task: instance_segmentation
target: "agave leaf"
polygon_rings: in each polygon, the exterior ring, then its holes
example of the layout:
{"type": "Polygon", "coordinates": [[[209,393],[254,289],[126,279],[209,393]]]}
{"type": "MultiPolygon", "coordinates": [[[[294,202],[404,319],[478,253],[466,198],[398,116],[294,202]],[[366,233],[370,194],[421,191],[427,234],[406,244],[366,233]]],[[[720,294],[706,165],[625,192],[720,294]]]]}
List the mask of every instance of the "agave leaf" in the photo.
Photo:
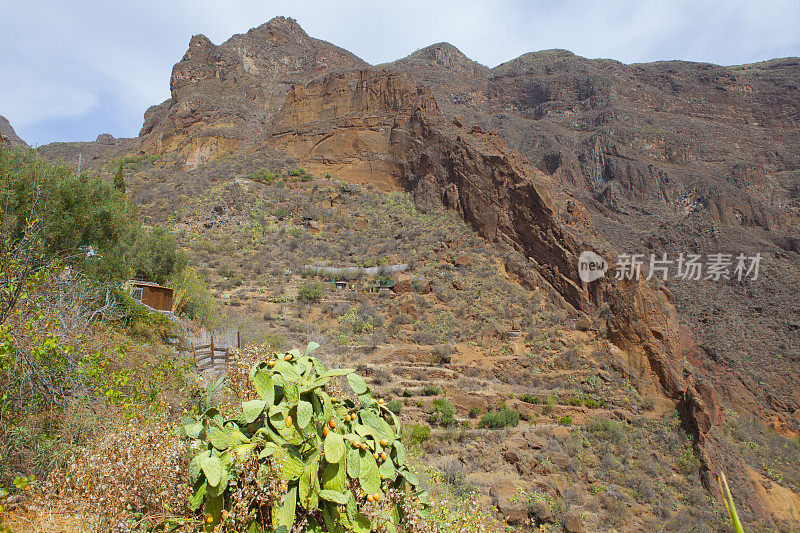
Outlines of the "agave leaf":
{"type": "Polygon", "coordinates": [[[219,485],[222,474],[224,468],[218,457],[214,456],[204,457],[200,460],[201,468],[207,479],[210,486],[215,486],[219,485]]]}
{"type": "Polygon", "coordinates": [[[351,387],[356,394],[359,395],[365,394],[369,389],[365,381],[361,377],[353,373],[349,373],[347,377],[351,387]]]}
{"type": "Polygon", "coordinates": [[[328,463],[338,463],[344,454],[345,448],[344,442],[342,436],[334,431],[330,431],[326,437],[324,443],[324,450],[325,458],[328,463]]]}
{"type": "Polygon", "coordinates": [[[359,478],[360,468],[360,453],[358,449],[350,448],[347,453],[348,457],[347,458],[346,468],[348,477],[355,479],[359,478]]]}
{"type": "Polygon", "coordinates": [[[314,453],[307,462],[299,481],[299,500],[302,506],[310,511],[314,508],[310,506],[310,502],[313,491],[313,484],[311,480],[318,479],[318,474],[320,458],[319,453],[314,453]]]}
{"type": "Polygon", "coordinates": [[[266,401],[257,399],[246,402],[242,404],[244,416],[244,420],[247,424],[251,423],[256,420],[263,411],[266,405],[266,401]]]}
{"type": "Polygon", "coordinates": [[[365,492],[370,493],[378,492],[380,489],[380,476],[377,463],[372,455],[367,453],[361,455],[360,460],[360,470],[359,479],[362,488],[365,492]]]}
{"type": "Polygon", "coordinates": [[[381,438],[389,441],[390,445],[394,442],[396,435],[394,431],[385,420],[370,410],[362,410],[359,415],[362,423],[373,428],[381,438]]]}
{"type": "Polygon", "coordinates": [[[321,490],[319,495],[321,499],[336,503],[341,505],[345,505],[348,500],[347,494],[337,491],[326,489],[321,490]]]}
{"type": "Polygon", "coordinates": [[[225,378],[224,376],[219,378],[216,382],[212,382],[206,389],[200,401],[199,408],[199,412],[204,413],[211,408],[211,402],[215,394],[222,388],[225,378]]]}
{"type": "Polygon", "coordinates": [[[333,490],[341,492],[345,491],[346,485],[346,480],[345,465],[341,463],[336,463],[334,464],[328,464],[323,472],[322,481],[322,487],[329,490],[333,490]]]}
{"type": "Polygon", "coordinates": [[[379,473],[382,479],[388,479],[393,481],[397,477],[397,473],[394,464],[389,460],[382,462],[379,468],[379,473]]]}
{"type": "Polygon", "coordinates": [[[302,400],[298,402],[297,411],[297,423],[298,427],[302,428],[306,428],[310,423],[312,419],[313,415],[313,409],[312,404],[306,401],[302,400]]]}
{"type": "Polygon", "coordinates": [[[290,531],[294,524],[297,495],[297,486],[291,486],[285,496],[283,504],[273,509],[272,516],[272,523],[274,530],[283,527],[290,531]]]}
{"type": "Polygon", "coordinates": [[[321,346],[317,342],[311,341],[307,346],[305,350],[305,355],[307,356],[313,352],[315,350],[321,346]]]}
{"type": "Polygon", "coordinates": [[[257,371],[253,379],[253,385],[260,397],[265,401],[266,405],[272,405],[274,402],[275,393],[273,380],[269,372],[262,368],[261,370],[257,371]]]}

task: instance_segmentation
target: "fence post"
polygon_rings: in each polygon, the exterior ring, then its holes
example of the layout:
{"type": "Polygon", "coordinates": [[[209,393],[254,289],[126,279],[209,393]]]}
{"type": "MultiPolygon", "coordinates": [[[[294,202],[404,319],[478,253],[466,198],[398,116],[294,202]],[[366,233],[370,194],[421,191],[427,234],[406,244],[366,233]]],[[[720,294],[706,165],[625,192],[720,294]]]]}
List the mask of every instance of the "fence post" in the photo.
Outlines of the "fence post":
{"type": "Polygon", "coordinates": [[[211,359],[211,365],[214,366],[215,364],[215,356],[214,349],[215,351],[213,333],[211,336],[210,343],[210,347],[211,353],[210,351],[211,359]]]}
{"type": "Polygon", "coordinates": [[[240,332],[237,328],[237,349],[241,349],[241,341],[240,332]]]}

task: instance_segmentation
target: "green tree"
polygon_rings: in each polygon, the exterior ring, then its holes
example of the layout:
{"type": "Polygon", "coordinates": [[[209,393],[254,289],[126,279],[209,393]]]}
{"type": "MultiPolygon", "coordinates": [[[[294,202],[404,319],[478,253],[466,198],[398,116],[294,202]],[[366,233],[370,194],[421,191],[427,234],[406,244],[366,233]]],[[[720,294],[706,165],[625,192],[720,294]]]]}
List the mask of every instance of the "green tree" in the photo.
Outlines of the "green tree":
{"type": "Polygon", "coordinates": [[[147,230],[138,219],[135,207],[128,203],[122,191],[99,179],[83,175],[79,177],[64,165],[51,165],[38,158],[34,151],[0,146],[0,219],[5,236],[11,243],[33,239],[32,230],[41,252],[36,259],[44,264],[58,259],[96,280],[107,281],[123,280],[137,273],[149,276],[154,281],[163,283],[169,275],[182,269],[186,263],[186,256],[178,247],[174,236],[163,228],[147,230]]]}
{"type": "Polygon", "coordinates": [[[124,193],[126,192],[126,186],[124,178],[124,163],[120,162],[115,173],[114,178],[114,188],[124,193]]]}

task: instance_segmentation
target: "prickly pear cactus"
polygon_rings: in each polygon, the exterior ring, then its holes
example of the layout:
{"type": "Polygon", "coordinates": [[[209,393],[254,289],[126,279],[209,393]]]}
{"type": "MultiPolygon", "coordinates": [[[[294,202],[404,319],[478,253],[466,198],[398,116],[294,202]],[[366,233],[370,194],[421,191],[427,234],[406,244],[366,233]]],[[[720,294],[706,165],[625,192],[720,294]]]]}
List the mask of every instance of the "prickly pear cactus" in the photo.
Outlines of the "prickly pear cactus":
{"type": "Polygon", "coordinates": [[[369,387],[352,369],[327,370],[321,362],[309,354],[320,345],[311,342],[304,353],[294,350],[257,364],[250,370],[250,378],[259,398],[242,404],[242,412],[231,418],[226,418],[210,404],[210,398],[223,383],[218,382],[211,386],[201,400],[200,416],[183,420],[182,435],[194,441],[192,446],[197,452],[191,461],[189,471],[194,489],[190,504],[194,510],[204,509],[207,531],[213,531],[223,518],[236,471],[235,465],[255,456],[260,464],[257,479],[262,485],[277,464],[286,482],[286,495],[271,510],[270,524],[251,524],[247,531],[290,531],[301,519],[310,531],[351,532],[364,533],[379,529],[394,532],[403,522],[403,508],[394,504],[380,516],[364,513],[364,507],[384,500],[388,491],[410,498],[425,499],[424,491],[417,491],[418,480],[406,463],[407,454],[398,434],[398,419],[383,403],[372,398],[369,387]],[[346,377],[358,400],[331,397],[325,389],[329,381],[340,376],[346,377]]]}

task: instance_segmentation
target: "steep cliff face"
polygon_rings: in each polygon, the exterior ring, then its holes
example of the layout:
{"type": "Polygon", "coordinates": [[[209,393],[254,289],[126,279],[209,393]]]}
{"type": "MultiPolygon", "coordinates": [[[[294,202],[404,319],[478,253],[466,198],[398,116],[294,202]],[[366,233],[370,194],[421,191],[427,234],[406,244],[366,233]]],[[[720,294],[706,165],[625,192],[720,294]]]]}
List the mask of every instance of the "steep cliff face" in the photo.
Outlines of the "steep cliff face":
{"type": "Polygon", "coordinates": [[[293,19],[278,17],[241,35],[235,35],[218,47],[202,34],[192,37],[186,54],[173,69],[170,83],[171,99],[148,110],[140,134],[142,151],[149,153],[177,152],[183,157],[187,168],[195,167],[235,148],[247,146],[270,133],[276,111],[281,109],[293,84],[302,83],[335,70],[366,67],[366,63],[350,53],[329,43],[309,37],[293,19]]]}
{"type": "Polygon", "coordinates": [[[265,140],[268,145],[300,160],[307,169],[322,175],[329,173],[356,183],[370,183],[383,190],[397,190],[401,186],[395,162],[388,157],[391,152],[391,134],[396,122],[410,116],[416,109],[438,114],[438,107],[429,89],[414,82],[407,75],[376,69],[360,69],[352,71],[330,74],[305,84],[292,84],[283,106],[275,116],[272,134],[265,140]]]}
{"type": "Polygon", "coordinates": [[[581,58],[561,49],[530,53],[467,78],[447,61],[437,61],[433,54],[416,54],[390,64],[394,68],[416,73],[434,88],[439,107],[448,118],[498,132],[501,138],[585,205],[599,235],[622,252],[663,255],[728,253],[764,256],[763,268],[758,280],[713,282],[670,279],[666,282],[684,323],[700,347],[700,365],[709,369],[720,390],[727,390],[730,401],[745,411],[758,412],[789,436],[800,432],[800,391],[784,378],[800,371],[800,312],[793,302],[800,282],[792,272],[800,268],[798,214],[800,210],[800,113],[800,60],[788,58],[732,67],[676,61],[629,65],[611,60],[581,58]]]}
{"type": "Polygon", "coordinates": [[[689,367],[681,352],[693,345],[682,337],[672,294],[663,287],[652,288],[646,281],[602,279],[588,284],[581,281],[577,269],[578,257],[582,251],[594,249],[588,242],[597,242],[597,235],[587,218],[581,215],[584,207],[558,189],[550,178],[527,163],[523,157],[506,147],[497,135],[477,129],[452,128],[438,117],[429,118],[417,110],[410,118],[407,127],[394,132],[393,153],[400,168],[405,188],[413,192],[419,205],[441,203],[456,210],[486,238],[503,246],[521,251],[528,259],[528,265],[516,268],[523,271],[521,278],[526,280],[525,268],[537,275],[527,278],[532,284],[549,286],[557,292],[567,308],[592,315],[608,305],[607,323],[610,340],[623,350],[624,357],[617,361],[617,366],[636,380],[643,393],[662,395],[674,401],[695,438],[704,473],[704,481],[711,487],[708,474],[715,469],[711,431],[720,421],[720,407],[716,390],[702,369],[689,367]]]}

